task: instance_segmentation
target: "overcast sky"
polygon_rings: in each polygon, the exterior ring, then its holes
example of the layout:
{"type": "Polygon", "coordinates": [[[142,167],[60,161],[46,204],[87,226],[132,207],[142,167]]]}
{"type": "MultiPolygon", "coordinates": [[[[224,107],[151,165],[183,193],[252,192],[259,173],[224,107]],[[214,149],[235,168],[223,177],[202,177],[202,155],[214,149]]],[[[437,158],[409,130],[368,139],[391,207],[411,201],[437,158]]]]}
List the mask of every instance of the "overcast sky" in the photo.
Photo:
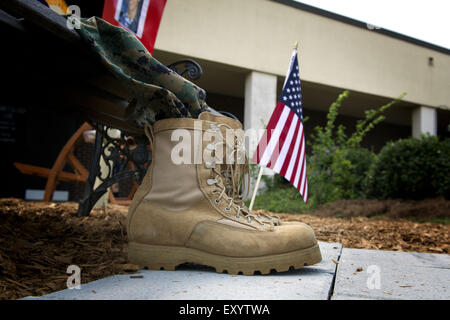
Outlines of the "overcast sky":
{"type": "Polygon", "coordinates": [[[403,34],[450,49],[450,0],[342,0],[297,0],[300,2],[336,13],[345,16],[403,34]]]}

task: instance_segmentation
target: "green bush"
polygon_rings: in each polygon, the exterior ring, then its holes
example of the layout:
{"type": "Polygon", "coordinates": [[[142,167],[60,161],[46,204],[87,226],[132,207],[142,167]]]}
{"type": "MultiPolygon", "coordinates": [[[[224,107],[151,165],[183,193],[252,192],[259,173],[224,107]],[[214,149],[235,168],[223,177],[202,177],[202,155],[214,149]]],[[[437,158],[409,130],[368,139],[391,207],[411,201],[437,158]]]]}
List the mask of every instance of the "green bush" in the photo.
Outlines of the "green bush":
{"type": "Polygon", "coordinates": [[[330,107],[327,117],[327,124],[323,127],[316,127],[309,143],[312,148],[312,154],[308,162],[308,176],[312,205],[315,206],[341,199],[352,199],[366,197],[366,182],[369,169],[376,157],[374,153],[360,146],[361,142],[367,133],[379,123],[385,119],[383,113],[394,104],[404,97],[405,93],[398,98],[376,109],[370,109],[365,112],[365,118],[357,121],[355,129],[351,135],[347,137],[344,125],[334,126],[342,103],[349,95],[349,91],[344,91],[330,107]]]}
{"type": "Polygon", "coordinates": [[[312,157],[308,166],[308,171],[310,191],[313,200],[319,204],[326,203],[341,199],[352,199],[361,198],[365,196],[366,181],[369,168],[376,157],[374,153],[364,148],[346,148],[338,149],[336,148],[329,152],[326,157],[322,154],[319,161],[312,157]]]}
{"type": "Polygon", "coordinates": [[[352,199],[365,197],[366,193],[366,189],[365,182],[371,165],[376,157],[374,153],[364,148],[350,148],[348,149],[338,150],[335,156],[336,160],[333,161],[331,173],[333,171],[333,183],[340,187],[341,192],[340,199],[352,199]]]}
{"type": "Polygon", "coordinates": [[[381,150],[377,158],[370,169],[368,180],[368,192],[370,196],[378,198],[391,198],[420,199],[438,196],[443,196],[450,199],[450,139],[441,141],[436,137],[428,136],[424,136],[420,139],[411,138],[389,143],[381,150]]]}

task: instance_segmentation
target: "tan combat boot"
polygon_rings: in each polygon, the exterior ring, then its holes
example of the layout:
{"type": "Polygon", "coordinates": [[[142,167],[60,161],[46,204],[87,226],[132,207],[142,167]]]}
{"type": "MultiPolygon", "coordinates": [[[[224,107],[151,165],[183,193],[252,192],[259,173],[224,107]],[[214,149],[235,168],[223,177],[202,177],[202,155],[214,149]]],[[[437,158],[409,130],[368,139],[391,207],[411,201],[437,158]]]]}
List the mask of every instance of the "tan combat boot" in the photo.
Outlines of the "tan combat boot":
{"type": "Polygon", "coordinates": [[[179,141],[172,136],[175,130],[183,128],[192,141],[207,131],[214,131],[220,135],[221,131],[215,122],[190,119],[167,119],[156,122],[154,128],[153,161],[130,207],[127,226],[129,241],[129,262],[153,269],[174,270],[176,266],[186,263],[194,263],[214,267],[217,272],[240,273],[250,275],[257,271],[267,275],[271,270],[286,271],[291,267],[296,268],[321,262],[321,254],[312,229],[304,224],[290,225],[279,227],[252,214],[243,206],[227,194],[222,175],[221,166],[213,155],[204,161],[203,154],[216,152],[221,145],[214,141],[203,141],[194,145],[190,153],[200,155],[201,164],[175,164],[171,156],[179,141]],[[195,123],[202,128],[194,133],[195,123]]]}

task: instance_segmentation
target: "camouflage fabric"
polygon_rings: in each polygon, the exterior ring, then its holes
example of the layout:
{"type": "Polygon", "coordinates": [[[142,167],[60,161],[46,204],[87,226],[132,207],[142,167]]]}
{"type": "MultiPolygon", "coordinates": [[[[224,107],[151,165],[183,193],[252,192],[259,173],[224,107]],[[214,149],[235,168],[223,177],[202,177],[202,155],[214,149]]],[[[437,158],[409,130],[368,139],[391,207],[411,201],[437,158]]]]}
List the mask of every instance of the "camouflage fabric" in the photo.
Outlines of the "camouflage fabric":
{"type": "Polygon", "coordinates": [[[77,31],[80,35],[100,57],[103,63],[123,84],[132,94],[133,98],[127,110],[128,117],[142,127],[148,122],[152,124],[159,119],[185,117],[196,118],[201,112],[213,110],[205,102],[206,95],[205,91],[168,68],[155,59],[134,35],[123,28],[117,27],[97,17],[92,17],[88,19],[80,18],[80,27],[77,31]]]}

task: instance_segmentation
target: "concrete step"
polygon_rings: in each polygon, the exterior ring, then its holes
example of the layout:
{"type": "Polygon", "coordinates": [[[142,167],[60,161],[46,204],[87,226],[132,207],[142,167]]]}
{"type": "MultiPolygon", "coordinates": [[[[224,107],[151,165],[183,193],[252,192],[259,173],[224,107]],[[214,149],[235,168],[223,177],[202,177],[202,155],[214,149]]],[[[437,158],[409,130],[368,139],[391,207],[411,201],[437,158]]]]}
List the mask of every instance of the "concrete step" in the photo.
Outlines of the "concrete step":
{"type": "Polygon", "coordinates": [[[353,249],[343,248],[339,262],[334,290],[332,298],[338,300],[347,299],[450,299],[450,254],[433,254],[353,249]]]}
{"type": "Polygon", "coordinates": [[[291,271],[266,275],[257,275],[253,276],[220,274],[209,268],[198,266],[188,266],[176,271],[164,271],[142,270],[135,274],[113,276],[81,285],[81,289],[67,289],[39,297],[39,299],[139,299],[171,300],[186,299],[198,300],[211,299],[242,299],[249,300],[282,299],[288,300],[301,299],[328,300],[336,269],[336,265],[331,259],[338,260],[342,248],[340,243],[327,243],[321,242],[320,246],[322,251],[323,261],[317,265],[291,271]]]}
{"type": "Polygon", "coordinates": [[[56,292],[40,297],[29,297],[24,299],[111,299],[194,300],[217,299],[232,300],[241,299],[248,300],[281,299],[286,300],[371,299],[450,299],[450,255],[369,250],[342,248],[341,244],[320,242],[323,261],[316,265],[297,270],[273,274],[252,276],[219,274],[210,268],[199,266],[185,266],[176,271],[164,271],[142,270],[134,274],[113,276],[81,285],[80,289],[68,289],[56,292]]]}

